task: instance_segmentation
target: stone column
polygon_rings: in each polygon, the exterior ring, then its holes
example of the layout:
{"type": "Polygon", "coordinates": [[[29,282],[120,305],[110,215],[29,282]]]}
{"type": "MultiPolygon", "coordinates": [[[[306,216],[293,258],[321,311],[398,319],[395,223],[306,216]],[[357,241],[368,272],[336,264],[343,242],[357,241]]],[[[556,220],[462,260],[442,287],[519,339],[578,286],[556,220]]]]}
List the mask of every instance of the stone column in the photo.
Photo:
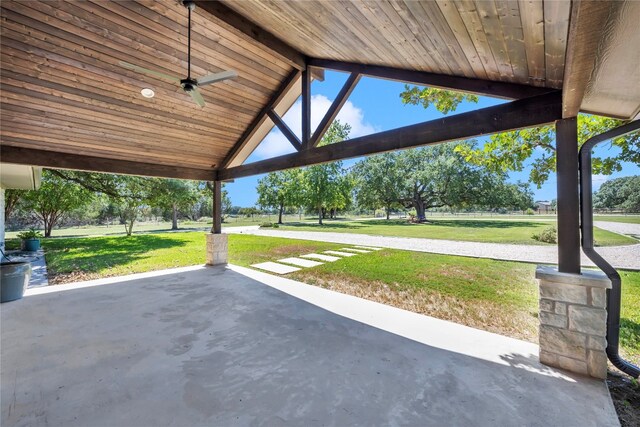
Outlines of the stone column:
{"type": "Polygon", "coordinates": [[[540,328],[539,333],[539,358],[542,363],[592,377],[604,379],[607,375],[606,334],[607,313],[606,308],[606,290],[611,288],[611,282],[602,271],[585,271],[581,274],[563,273],[552,267],[539,266],[536,271],[536,277],[539,281],[540,292],[539,309],[540,328]]]}
{"type": "Polygon", "coordinates": [[[228,260],[228,234],[220,234],[206,233],[206,265],[214,265],[227,264],[228,260]]]}

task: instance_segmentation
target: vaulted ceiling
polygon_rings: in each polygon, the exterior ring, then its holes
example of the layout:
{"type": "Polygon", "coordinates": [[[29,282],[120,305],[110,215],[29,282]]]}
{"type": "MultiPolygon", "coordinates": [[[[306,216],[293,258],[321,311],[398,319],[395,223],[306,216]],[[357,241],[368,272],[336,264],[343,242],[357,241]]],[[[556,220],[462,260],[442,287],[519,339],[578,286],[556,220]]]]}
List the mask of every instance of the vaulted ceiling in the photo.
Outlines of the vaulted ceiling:
{"type": "MultiPolygon", "coordinates": [[[[640,13],[640,2],[476,1],[324,1],[298,2],[226,0],[222,2],[199,2],[193,16],[192,67],[195,77],[232,68],[240,77],[201,89],[207,106],[199,109],[182,90],[170,81],[138,73],[122,66],[122,61],[176,76],[186,75],[187,16],[185,7],[177,1],[26,1],[6,0],[1,3],[1,145],[40,151],[38,159],[25,151],[24,163],[44,164],[48,155],[80,155],[90,159],[107,159],[152,165],[147,173],[166,174],[161,167],[196,172],[182,175],[205,177],[228,160],[234,146],[294,71],[305,67],[306,58],[330,59],[498,82],[563,89],[566,116],[575,115],[580,110],[624,118],[635,117],[640,107],[640,36],[636,26],[640,13]],[[140,96],[140,89],[150,87],[157,93],[151,100],[140,96]]],[[[297,83],[290,85],[277,107],[282,114],[296,99],[300,91],[297,83]]],[[[241,163],[259,143],[258,137],[236,154],[235,164],[241,163]]],[[[273,125],[268,120],[259,134],[264,135],[273,125]]]]}

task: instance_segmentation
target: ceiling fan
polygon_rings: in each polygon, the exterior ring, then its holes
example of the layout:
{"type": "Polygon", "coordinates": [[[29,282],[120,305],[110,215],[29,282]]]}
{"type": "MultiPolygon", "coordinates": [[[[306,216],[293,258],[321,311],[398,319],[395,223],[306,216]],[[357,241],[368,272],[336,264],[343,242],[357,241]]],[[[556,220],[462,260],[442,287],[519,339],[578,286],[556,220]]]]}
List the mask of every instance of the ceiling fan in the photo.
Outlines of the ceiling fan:
{"type": "Polygon", "coordinates": [[[120,60],[120,65],[126,68],[134,71],[152,76],[158,77],[178,83],[186,93],[190,95],[194,102],[201,107],[205,107],[205,101],[197,88],[237,77],[237,72],[232,70],[210,74],[197,79],[191,78],[191,13],[195,8],[195,2],[188,0],[183,0],[182,3],[188,10],[188,60],[187,77],[183,79],[152,70],[140,67],[120,60]]]}

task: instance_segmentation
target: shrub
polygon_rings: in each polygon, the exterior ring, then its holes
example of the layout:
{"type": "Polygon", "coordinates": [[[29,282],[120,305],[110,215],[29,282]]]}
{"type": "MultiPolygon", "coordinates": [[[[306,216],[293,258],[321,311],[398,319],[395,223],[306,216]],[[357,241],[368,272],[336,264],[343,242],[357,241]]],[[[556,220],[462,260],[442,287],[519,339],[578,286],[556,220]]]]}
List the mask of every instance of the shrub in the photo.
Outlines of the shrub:
{"type": "Polygon", "coordinates": [[[539,233],[535,233],[531,236],[534,240],[547,243],[553,243],[553,244],[557,243],[557,231],[555,226],[551,226],[546,228],[539,233]]]}
{"type": "Polygon", "coordinates": [[[535,212],[532,208],[528,208],[525,213],[527,214],[525,215],[534,215],[535,213],[535,212]]]}
{"type": "Polygon", "coordinates": [[[279,225],[276,223],[265,222],[260,225],[260,228],[279,228],[279,225]]]}
{"type": "Polygon", "coordinates": [[[38,239],[42,237],[42,233],[34,228],[30,228],[30,230],[19,233],[17,235],[18,238],[24,240],[34,239],[38,239]]]}

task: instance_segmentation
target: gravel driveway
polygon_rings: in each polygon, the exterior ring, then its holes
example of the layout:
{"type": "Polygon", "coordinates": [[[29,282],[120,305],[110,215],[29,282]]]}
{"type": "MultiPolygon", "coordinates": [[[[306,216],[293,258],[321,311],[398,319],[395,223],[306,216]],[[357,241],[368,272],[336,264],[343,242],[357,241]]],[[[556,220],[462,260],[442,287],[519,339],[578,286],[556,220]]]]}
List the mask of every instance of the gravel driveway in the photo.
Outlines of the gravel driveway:
{"type": "Polygon", "coordinates": [[[630,235],[640,239],[640,224],[614,222],[598,221],[594,221],[594,225],[599,228],[609,231],[621,234],[630,235]]]}

